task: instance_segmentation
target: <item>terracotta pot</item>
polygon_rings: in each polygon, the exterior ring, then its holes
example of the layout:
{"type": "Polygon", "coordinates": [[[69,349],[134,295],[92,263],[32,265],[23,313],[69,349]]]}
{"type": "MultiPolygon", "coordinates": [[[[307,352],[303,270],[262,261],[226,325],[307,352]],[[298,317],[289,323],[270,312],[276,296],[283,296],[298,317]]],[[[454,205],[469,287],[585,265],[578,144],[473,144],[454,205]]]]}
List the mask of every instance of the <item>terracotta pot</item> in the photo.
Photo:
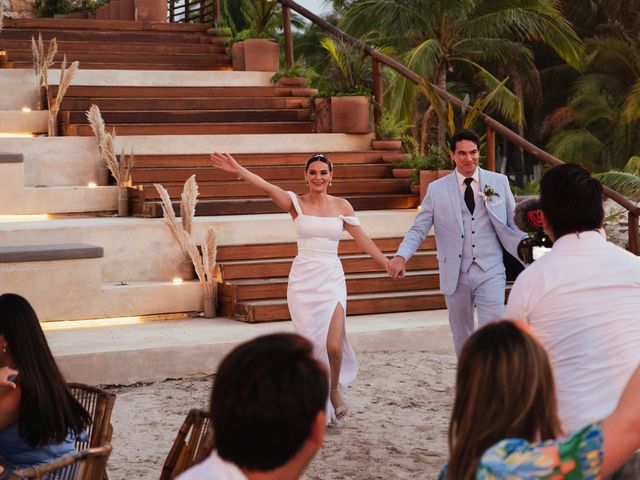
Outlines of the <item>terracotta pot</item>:
{"type": "Polygon", "coordinates": [[[420,192],[420,184],[411,184],[410,187],[411,192],[415,194],[419,194],[420,192]]]}
{"type": "Polygon", "coordinates": [[[289,87],[306,87],[307,79],[303,77],[282,77],[277,81],[277,85],[289,87]]]}
{"type": "Polygon", "coordinates": [[[134,0],[119,0],[119,20],[134,20],[134,13],[135,9],[134,0]]]}
{"type": "Polygon", "coordinates": [[[279,68],[279,46],[276,41],[269,39],[246,39],[244,42],[244,65],[246,71],[271,71],[276,72],[279,68]]]}
{"type": "Polygon", "coordinates": [[[411,157],[410,156],[409,154],[397,152],[398,153],[395,152],[391,153],[384,153],[382,154],[382,158],[385,163],[391,164],[395,164],[399,162],[407,159],[411,157]]]}
{"type": "Polygon", "coordinates": [[[99,20],[106,20],[106,6],[100,6],[96,11],[96,19],[99,20]]]}
{"type": "Polygon", "coordinates": [[[111,5],[110,10],[110,19],[113,20],[119,20],[120,10],[120,0],[111,0],[110,5],[111,5]]]}
{"type": "Polygon", "coordinates": [[[402,144],[401,140],[389,139],[384,139],[380,140],[373,140],[371,143],[372,149],[377,150],[399,150],[402,148],[402,144]]]}
{"type": "Polygon", "coordinates": [[[330,98],[318,97],[314,99],[314,129],[315,133],[332,133],[332,119],[330,98]]]}
{"type": "Polygon", "coordinates": [[[331,97],[332,131],[335,133],[370,133],[370,98],[366,96],[342,96],[340,97],[331,97]]]}
{"type": "Polygon", "coordinates": [[[310,97],[318,93],[318,90],[313,88],[302,88],[292,87],[291,90],[291,95],[294,96],[306,97],[310,97]]]}
{"type": "Polygon", "coordinates": [[[135,12],[135,20],[139,21],[162,22],[167,22],[167,4],[166,0],[134,0],[135,12]]]}
{"type": "Polygon", "coordinates": [[[420,170],[420,202],[421,204],[426,194],[429,184],[438,179],[450,174],[452,170],[420,170]]]}
{"type": "Polygon", "coordinates": [[[239,42],[233,42],[231,49],[232,62],[233,70],[240,71],[245,71],[244,52],[244,40],[239,42]]]}
{"type": "Polygon", "coordinates": [[[413,174],[413,169],[411,168],[393,168],[392,171],[394,178],[411,178],[413,174]]]}

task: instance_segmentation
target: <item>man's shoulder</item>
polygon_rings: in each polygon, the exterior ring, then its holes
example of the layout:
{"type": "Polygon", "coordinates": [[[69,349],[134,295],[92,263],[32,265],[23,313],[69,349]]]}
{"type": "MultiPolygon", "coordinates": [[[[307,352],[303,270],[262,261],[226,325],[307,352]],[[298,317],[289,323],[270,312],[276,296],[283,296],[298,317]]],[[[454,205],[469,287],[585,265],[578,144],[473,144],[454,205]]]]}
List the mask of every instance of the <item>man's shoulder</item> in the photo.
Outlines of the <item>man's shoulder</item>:
{"type": "Polygon", "coordinates": [[[482,179],[485,183],[488,181],[500,182],[508,184],[509,181],[507,176],[503,174],[483,169],[480,169],[480,173],[482,177],[482,179]]]}
{"type": "Polygon", "coordinates": [[[453,181],[455,182],[455,171],[453,171],[453,172],[442,177],[434,181],[429,184],[429,189],[437,189],[435,190],[446,188],[446,187],[449,183],[453,181]]]}

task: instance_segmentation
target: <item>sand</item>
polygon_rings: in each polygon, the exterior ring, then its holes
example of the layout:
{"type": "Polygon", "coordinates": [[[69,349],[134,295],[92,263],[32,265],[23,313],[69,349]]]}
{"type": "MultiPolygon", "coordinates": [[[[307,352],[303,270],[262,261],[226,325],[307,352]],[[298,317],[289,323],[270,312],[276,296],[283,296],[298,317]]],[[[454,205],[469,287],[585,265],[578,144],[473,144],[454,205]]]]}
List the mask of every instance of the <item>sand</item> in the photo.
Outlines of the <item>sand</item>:
{"type": "MultiPolygon", "coordinates": [[[[453,399],[453,387],[455,380],[455,356],[424,352],[380,353],[359,354],[360,373],[346,396],[351,409],[348,423],[328,429],[323,447],[308,469],[304,478],[311,480],[340,479],[436,479],[440,467],[446,458],[446,444],[448,421],[453,399]]],[[[113,444],[114,450],[109,461],[109,476],[111,480],[130,479],[157,479],[168,451],[183,420],[190,408],[203,408],[207,406],[212,377],[202,377],[194,379],[171,380],[145,385],[111,388],[117,395],[112,421],[114,428],[113,444]]]]}

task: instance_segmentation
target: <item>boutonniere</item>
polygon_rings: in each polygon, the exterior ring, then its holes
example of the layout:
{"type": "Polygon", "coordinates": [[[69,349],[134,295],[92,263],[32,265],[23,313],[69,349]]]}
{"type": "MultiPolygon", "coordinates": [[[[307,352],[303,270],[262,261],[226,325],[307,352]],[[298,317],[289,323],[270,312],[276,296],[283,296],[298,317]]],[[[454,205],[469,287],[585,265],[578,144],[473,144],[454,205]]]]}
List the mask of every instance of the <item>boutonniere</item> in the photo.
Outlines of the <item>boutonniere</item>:
{"type": "Polygon", "coordinates": [[[484,197],[485,204],[490,204],[493,202],[494,198],[499,198],[500,196],[491,186],[487,185],[485,185],[483,192],[479,192],[479,197],[480,195],[483,199],[484,197]]]}

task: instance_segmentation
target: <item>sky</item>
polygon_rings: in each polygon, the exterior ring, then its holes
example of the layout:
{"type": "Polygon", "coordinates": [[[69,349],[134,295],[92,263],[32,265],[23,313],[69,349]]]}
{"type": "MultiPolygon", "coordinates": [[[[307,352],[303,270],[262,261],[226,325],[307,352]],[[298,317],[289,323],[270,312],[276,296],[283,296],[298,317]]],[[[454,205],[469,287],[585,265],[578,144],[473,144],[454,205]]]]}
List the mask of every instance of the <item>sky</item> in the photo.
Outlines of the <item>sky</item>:
{"type": "Polygon", "coordinates": [[[295,0],[297,3],[311,11],[311,12],[316,14],[323,13],[327,13],[331,11],[330,6],[324,5],[324,0],[295,0]]]}

